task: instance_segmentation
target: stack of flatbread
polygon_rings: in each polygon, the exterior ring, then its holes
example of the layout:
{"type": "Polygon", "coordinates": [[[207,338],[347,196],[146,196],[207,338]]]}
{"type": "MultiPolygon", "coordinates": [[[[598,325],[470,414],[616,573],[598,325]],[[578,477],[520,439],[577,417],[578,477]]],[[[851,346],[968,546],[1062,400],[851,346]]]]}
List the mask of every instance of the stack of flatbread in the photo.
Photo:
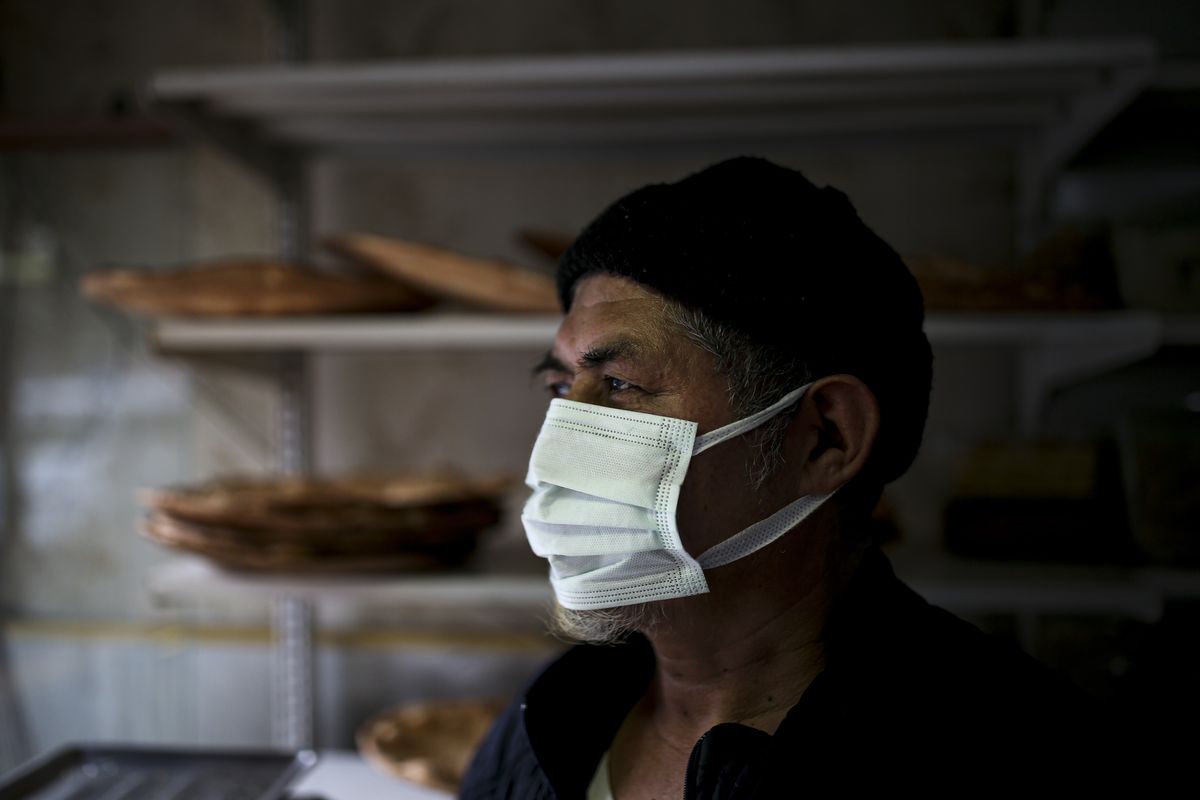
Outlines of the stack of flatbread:
{"type": "Polygon", "coordinates": [[[481,310],[516,312],[554,312],[559,310],[554,282],[549,275],[504,262],[468,256],[448,249],[369,234],[346,234],[329,239],[324,247],[353,264],[352,271],[332,271],[266,258],[234,258],[156,269],[117,267],[94,270],[83,278],[80,289],[87,298],[131,313],[152,316],[232,317],[241,316],[284,316],[405,311],[418,311],[445,300],[481,310]]]}
{"type": "Polygon", "coordinates": [[[145,490],[140,499],[147,511],[141,531],[151,539],[167,546],[203,555],[224,567],[241,570],[323,572],[433,570],[462,563],[475,548],[479,534],[500,521],[500,499],[511,481],[502,477],[471,478],[446,472],[397,476],[332,479],[228,479],[195,486],[145,490]]]}
{"type": "Polygon", "coordinates": [[[388,774],[450,793],[456,792],[475,751],[490,727],[505,705],[498,701],[480,700],[409,704],[391,709],[374,717],[361,726],[356,737],[359,750],[367,761],[388,774]]]}
{"type": "Polygon", "coordinates": [[[434,298],[412,287],[379,275],[361,276],[337,273],[266,259],[230,259],[194,264],[172,269],[104,268],[84,276],[80,288],[86,297],[131,313],[153,316],[271,316],[419,310],[435,303],[434,298]]]}

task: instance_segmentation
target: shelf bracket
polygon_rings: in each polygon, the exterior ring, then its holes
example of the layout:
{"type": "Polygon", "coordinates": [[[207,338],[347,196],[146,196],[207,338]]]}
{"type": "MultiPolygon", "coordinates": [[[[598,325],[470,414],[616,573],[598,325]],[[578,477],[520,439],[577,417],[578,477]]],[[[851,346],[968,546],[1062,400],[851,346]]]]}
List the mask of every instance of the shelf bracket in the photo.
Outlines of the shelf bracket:
{"type": "Polygon", "coordinates": [[[1021,349],[1019,360],[1018,428],[1026,438],[1036,436],[1042,415],[1053,392],[1060,388],[1142,360],[1154,354],[1165,340],[1162,321],[1152,317],[1140,317],[1124,321],[1108,336],[1034,343],[1021,349]]]}
{"type": "Polygon", "coordinates": [[[1133,100],[1148,83],[1154,71],[1153,62],[1149,60],[1105,70],[1096,85],[1063,103],[1054,120],[1044,134],[1021,144],[1018,151],[1016,182],[1017,245],[1019,253],[1029,253],[1044,236],[1049,222],[1050,198],[1065,167],[1093,136],[1133,100]]]}

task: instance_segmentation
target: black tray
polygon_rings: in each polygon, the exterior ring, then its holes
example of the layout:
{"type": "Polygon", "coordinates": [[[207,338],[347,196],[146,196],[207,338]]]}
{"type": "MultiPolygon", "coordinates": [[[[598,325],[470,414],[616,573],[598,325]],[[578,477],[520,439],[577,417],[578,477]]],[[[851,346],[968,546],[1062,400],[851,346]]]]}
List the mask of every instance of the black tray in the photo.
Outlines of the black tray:
{"type": "Polygon", "coordinates": [[[74,745],[50,752],[0,779],[0,800],[279,800],[296,777],[316,763],[317,757],[313,752],[243,751],[220,751],[200,749],[163,749],[140,747],[74,745]]]}

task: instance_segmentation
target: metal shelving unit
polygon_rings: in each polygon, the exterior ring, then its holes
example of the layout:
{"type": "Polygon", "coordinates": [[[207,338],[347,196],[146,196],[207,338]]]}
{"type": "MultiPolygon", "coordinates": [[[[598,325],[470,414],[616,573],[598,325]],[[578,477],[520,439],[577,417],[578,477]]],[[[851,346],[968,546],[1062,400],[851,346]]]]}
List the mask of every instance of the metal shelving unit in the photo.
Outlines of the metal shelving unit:
{"type": "MultiPolygon", "coordinates": [[[[307,163],[314,157],[379,158],[397,161],[630,157],[736,147],[739,151],[789,143],[872,147],[938,140],[1009,145],[1017,165],[1017,215],[1021,243],[1031,244],[1041,231],[1048,196],[1068,159],[1141,89],[1152,73],[1156,53],[1151,41],[1135,38],[1077,41],[1024,40],[905,46],[492,59],[367,64],[285,65],[226,70],[176,70],[156,76],[149,90],[154,105],[265,177],[278,199],[281,252],[292,257],[307,253],[310,230],[307,163]]],[[[153,332],[160,347],[168,352],[267,351],[278,354],[281,472],[302,473],[312,468],[308,355],[316,351],[352,349],[544,347],[554,326],[543,318],[432,317],[293,321],[163,322],[153,332]]],[[[278,743],[287,747],[313,746],[312,597],[276,586],[275,626],[281,694],[276,703],[278,743]]],[[[1079,341],[1074,349],[1038,344],[1025,385],[1041,387],[1022,402],[1035,410],[1042,392],[1087,343],[1079,341]]],[[[1155,337],[1150,324],[1135,348],[1120,348],[1115,340],[1084,360],[1093,367],[1142,352],[1155,337]]],[[[977,321],[931,320],[931,337],[977,335],[977,321]]],[[[1052,329],[1034,325],[1035,336],[1052,329]]],[[[1112,324],[1139,327],[1137,320],[1112,324]]]]}

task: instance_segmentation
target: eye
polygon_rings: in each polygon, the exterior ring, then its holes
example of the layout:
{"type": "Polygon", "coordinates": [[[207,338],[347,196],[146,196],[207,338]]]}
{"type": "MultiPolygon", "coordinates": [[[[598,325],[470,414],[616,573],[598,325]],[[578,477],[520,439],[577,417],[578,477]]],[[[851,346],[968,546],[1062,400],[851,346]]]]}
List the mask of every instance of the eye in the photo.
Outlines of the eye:
{"type": "Polygon", "coordinates": [[[632,384],[621,379],[609,376],[605,376],[605,380],[608,386],[609,390],[614,392],[631,390],[637,388],[632,384]]]}
{"type": "Polygon", "coordinates": [[[565,381],[554,381],[546,384],[545,388],[552,398],[561,398],[566,397],[570,389],[570,384],[565,381]]]}

